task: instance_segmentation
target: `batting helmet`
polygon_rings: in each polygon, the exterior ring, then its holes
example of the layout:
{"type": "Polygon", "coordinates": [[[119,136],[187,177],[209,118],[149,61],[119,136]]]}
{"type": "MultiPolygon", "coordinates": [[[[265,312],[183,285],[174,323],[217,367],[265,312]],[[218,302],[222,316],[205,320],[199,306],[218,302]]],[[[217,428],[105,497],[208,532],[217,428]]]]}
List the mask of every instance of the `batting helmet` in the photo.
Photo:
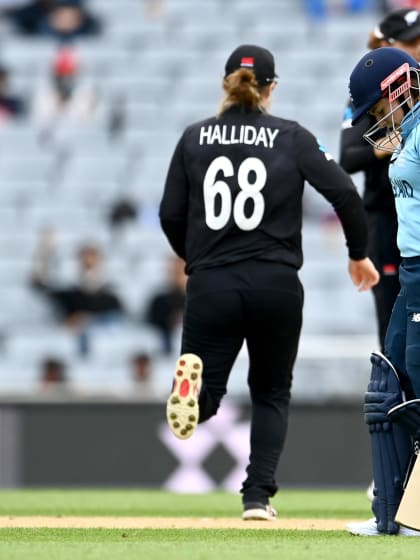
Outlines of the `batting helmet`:
{"type": "Polygon", "coordinates": [[[353,126],[379,99],[386,94],[381,87],[382,82],[396,70],[403,65],[407,63],[410,68],[418,69],[419,65],[417,61],[403,50],[392,47],[383,47],[371,51],[363,56],[352,71],[349,82],[349,91],[354,107],[352,122],[353,126]]]}

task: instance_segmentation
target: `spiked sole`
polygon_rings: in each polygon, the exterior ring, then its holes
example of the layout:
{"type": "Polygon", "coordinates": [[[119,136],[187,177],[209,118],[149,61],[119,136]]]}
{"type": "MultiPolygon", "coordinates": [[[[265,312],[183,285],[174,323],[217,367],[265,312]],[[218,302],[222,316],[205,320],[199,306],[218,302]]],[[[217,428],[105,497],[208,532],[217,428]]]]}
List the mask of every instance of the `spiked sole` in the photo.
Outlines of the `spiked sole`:
{"type": "Polygon", "coordinates": [[[185,439],[190,438],[198,423],[199,416],[198,397],[201,385],[201,379],[203,367],[202,360],[194,354],[184,354],[178,359],[175,372],[172,392],[167,401],[167,405],[166,409],[168,425],[175,436],[181,439],[185,439]]]}

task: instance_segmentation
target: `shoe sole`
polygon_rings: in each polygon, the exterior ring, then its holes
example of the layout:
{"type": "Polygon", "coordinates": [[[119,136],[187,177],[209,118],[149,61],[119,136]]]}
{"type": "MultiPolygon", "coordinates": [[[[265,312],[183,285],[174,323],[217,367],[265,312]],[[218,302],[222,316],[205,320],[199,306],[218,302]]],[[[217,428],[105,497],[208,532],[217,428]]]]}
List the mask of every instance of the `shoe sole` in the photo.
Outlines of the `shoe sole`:
{"type": "Polygon", "coordinates": [[[166,412],[168,425],[175,436],[180,439],[185,439],[190,438],[198,424],[199,416],[198,397],[203,367],[202,361],[196,354],[184,354],[179,358],[177,362],[172,391],[167,401],[166,412]]]}
{"type": "Polygon", "coordinates": [[[351,522],[346,525],[346,530],[350,533],[355,536],[361,536],[365,537],[374,536],[385,536],[377,530],[376,525],[373,521],[374,520],[370,520],[365,522],[351,522]]]}
{"type": "Polygon", "coordinates": [[[250,509],[243,512],[242,519],[246,521],[250,520],[273,521],[276,519],[276,516],[271,514],[267,511],[263,509],[260,509],[256,508],[254,509],[250,509]]]}
{"type": "MultiPolygon", "coordinates": [[[[376,528],[369,526],[362,527],[358,524],[353,524],[351,523],[346,526],[346,530],[350,533],[355,536],[368,537],[380,537],[389,536],[384,533],[379,532],[376,528]]],[[[399,533],[392,536],[411,537],[420,537],[420,532],[406,528],[401,526],[399,533]]]]}
{"type": "Polygon", "coordinates": [[[354,529],[347,527],[346,530],[351,534],[354,536],[369,537],[378,537],[385,536],[385,534],[378,531],[374,531],[366,530],[366,531],[354,529]]]}

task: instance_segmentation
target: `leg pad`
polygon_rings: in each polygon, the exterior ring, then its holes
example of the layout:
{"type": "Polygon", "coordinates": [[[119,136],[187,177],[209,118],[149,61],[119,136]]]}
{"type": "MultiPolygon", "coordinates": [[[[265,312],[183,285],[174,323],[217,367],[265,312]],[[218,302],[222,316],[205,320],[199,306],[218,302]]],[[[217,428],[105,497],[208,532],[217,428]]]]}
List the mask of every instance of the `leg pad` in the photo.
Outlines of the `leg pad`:
{"type": "Polygon", "coordinates": [[[372,453],[375,487],[372,508],[375,515],[379,532],[389,534],[398,534],[399,526],[395,521],[395,515],[403,493],[403,485],[413,449],[410,435],[398,425],[393,423],[388,415],[389,410],[402,404],[403,397],[397,372],[389,360],[380,353],[373,353],[371,357],[372,368],[371,377],[365,397],[364,413],[371,437],[372,453]]]}
{"type": "Polygon", "coordinates": [[[398,424],[410,434],[415,440],[420,441],[420,399],[414,399],[402,403],[391,408],[388,412],[388,416],[392,422],[398,424]]]}

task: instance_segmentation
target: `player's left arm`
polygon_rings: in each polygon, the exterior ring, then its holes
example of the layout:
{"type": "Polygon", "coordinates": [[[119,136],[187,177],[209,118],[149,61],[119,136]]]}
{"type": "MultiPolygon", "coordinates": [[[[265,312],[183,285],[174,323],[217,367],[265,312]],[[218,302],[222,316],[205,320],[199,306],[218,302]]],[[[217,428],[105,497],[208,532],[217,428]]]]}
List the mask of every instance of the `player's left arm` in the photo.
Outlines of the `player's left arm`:
{"type": "Polygon", "coordinates": [[[327,201],[331,203],[342,225],[348,247],[349,257],[355,260],[360,260],[366,257],[368,234],[367,221],[362,199],[349,175],[335,162],[333,158],[318,140],[308,131],[302,127],[297,131],[296,146],[299,168],[305,180],[313,186],[327,201]]]}

